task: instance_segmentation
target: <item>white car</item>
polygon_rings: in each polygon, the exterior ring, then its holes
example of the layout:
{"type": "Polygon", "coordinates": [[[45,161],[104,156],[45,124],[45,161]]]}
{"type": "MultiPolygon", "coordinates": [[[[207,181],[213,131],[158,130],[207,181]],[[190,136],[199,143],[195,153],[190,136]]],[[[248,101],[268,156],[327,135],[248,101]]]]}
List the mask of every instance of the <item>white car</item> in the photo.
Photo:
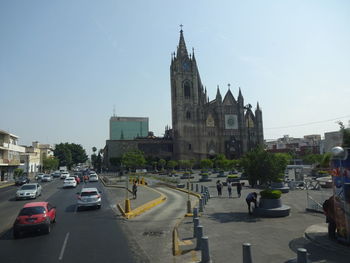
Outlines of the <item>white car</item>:
{"type": "Polygon", "coordinates": [[[43,177],[41,179],[42,182],[48,182],[52,181],[52,176],[48,174],[47,174],[43,175],[43,177]]]}
{"type": "Polygon", "coordinates": [[[60,179],[65,179],[69,177],[71,175],[67,172],[61,172],[60,179]]]}
{"type": "Polygon", "coordinates": [[[63,187],[65,188],[66,187],[76,187],[77,185],[77,183],[74,177],[67,177],[64,181],[63,187]]]}
{"type": "Polygon", "coordinates": [[[89,177],[89,182],[98,182],[98,178],[97,174],[90,174],[89,177]]]}
{"type": "Polygon", "coordinates": [[[44,175],[44,173],[38,173],[36,176],[37,180],[41,180],[44,175]]]}
{"type": "Polygon", "coordinates": [[[17,190],[16,195],[16,200],[23,199],[34,199],[38,196],[41,195],[42,187],[37,183],[32,183],[28,184],[25,184],[23,185],[17,190]]]}
{"type": "Polygon", "coordinates": [[[98,188],[83,188],[79,194],[78,192],[77,209],[78,209],[81,207],[87,207],[96,206],[97,208],[101,208],[101,192],[96,189],[98,188]]]}

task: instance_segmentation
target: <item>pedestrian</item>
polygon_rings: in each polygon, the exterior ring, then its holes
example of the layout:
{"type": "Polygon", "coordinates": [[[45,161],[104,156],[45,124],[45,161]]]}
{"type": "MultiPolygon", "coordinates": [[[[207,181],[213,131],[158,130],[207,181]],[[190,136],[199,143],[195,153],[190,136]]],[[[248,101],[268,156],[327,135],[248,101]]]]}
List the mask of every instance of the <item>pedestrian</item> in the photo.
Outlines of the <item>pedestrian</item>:
{"type": "Polygon", "coordinates": [[[334,195],[328,199],[324,201],[323,206],[324,213],[326,216],[326,223],[328,223],[328,237],[331,239],[336,239],[336,224],[334,214],[334,204],[335,200],[334,199],[334,195]]]}
{"type": "Polygon", "coordinates": [[[216,183],[216,185],[219,198],[220,197],[222,196],[222,185],[219,179],[216,183]]]}
{"type": "Polygon", "coordinates": [[[137,197],[137,186],[136,181],[134,181],[132,189],[133,197],[133,199],[136,199],[137,197]]]}
{"type": "Polygon", "coordinates": [[[249,215],[252,215],[251,208],[251,203],[253,202],[255,206],[253,207],[256,208],[257,206],[257,194],[256,192],[252,192],[248,194],[246,198],[246,203],[247,201],[249,215]]]}
{"type": "Polygon", "coordinates": [[[232,196],[232,186],[230,182],[227,182],[227,187],[229,198],[233,197],[232,196]]]}
{"type": "Polygon", "coordinates": [[[237,185],[237,194],[240,199],[241,195],[242,186],[240,182],[238,182],[237,185]]]}

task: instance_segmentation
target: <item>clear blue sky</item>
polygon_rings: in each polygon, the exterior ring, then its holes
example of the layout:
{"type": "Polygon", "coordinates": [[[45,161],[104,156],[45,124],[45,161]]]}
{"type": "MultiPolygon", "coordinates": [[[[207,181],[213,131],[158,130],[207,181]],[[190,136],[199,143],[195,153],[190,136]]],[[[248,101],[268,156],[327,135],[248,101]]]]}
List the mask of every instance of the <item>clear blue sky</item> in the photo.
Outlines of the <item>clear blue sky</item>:
{"type": "Polygon", "coordinates": [[[0,128],[20,136],[20,143],[28,145],[33,141],[53,144],[63,142],[81,143],[90,153],[92,145],[102,149],[109,134],[108,124],[115,104],[116,115],[149,117],[151,130],[160,137],[164,132],[164,127],[171,124],[170,76],[169,71],[171,52],[175,51],[179,37],[179,24],[183,24],[184,35],[188,49],[194,47],[202,81],[207,88],[209,96],[213,100],[218,84],[223,96],[227,90],[227,84],[231,83],[231,90],[236,97],[240,86],[246,102],[255,106],[258,100],[263,112],[265,139],[276,139],[286,134],[295,137],[338,130],[337,119],[347,124],[350,116],[350,1],[294,0],[276,1],[208,1],[121,1],[109,0],[101,1],[73,0],[51,1],[11,1],[0,1],[0,128]]]}

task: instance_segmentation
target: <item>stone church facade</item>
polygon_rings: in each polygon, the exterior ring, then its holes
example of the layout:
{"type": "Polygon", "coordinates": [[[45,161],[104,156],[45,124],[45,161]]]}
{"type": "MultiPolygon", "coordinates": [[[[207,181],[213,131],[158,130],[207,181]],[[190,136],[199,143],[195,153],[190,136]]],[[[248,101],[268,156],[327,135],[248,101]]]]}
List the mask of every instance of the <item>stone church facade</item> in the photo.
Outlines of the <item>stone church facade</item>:
{"type": "Polygon", "coordinates": [[[255,147],[259,144],[263,144],[263,127],[262,112],[258,103],[253,113],[251,104],[245,105],[243,97],[240,88],[237,99],[233,95],[229,88],[224,97],[222,97],[218,86],[215,100],[210,101],[201,81],[194,52],[189,54],[187,50],[182,30],[181,29],[179,44],[177,48],[177,52],[172,54],[170,70],[173,144],[173,159],[177,160],[196,159],[202,159],[211,157],[217,154],[223,154],[229,159],[238,158],[251,149],[255,147]]]}

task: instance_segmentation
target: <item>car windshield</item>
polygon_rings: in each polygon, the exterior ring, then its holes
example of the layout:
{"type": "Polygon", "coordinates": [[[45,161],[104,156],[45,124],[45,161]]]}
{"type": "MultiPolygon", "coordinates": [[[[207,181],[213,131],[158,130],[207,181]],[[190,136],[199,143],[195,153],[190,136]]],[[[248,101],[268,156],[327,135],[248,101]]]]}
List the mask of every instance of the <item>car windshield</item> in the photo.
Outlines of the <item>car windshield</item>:
{"type": "Polygon", "coordinates": [[[34,185],[25,185],[21,187],[21,190],[35,190],[36,188],[36,186],[34,185]]]}
{"type": "Polygon", "coordinates": [[[28,207],[24,208],[21,210],[19,215],[21,216],[34,215],[38,214],[42,214],[46,212],[44,207],[40,206],[35,206],[37,207],[28,207]]]}
{"type": "Polygon", "coordinates": [[[81,196],[90,196],[97,195],[99,194],[95,191],[88,191],[90,192],[85,191],[87,192],[83,192],[82,191],[81,196]]]}
{"type": "Polygon", "coordinates": [[[44,177],[50,177],[50,175],[44,175],[44,177]]]}
{"type": "Polygon", "coordinates": [[[76,179],[73,178],[67,178],[66,181],[72,181],[76,179]]]}

